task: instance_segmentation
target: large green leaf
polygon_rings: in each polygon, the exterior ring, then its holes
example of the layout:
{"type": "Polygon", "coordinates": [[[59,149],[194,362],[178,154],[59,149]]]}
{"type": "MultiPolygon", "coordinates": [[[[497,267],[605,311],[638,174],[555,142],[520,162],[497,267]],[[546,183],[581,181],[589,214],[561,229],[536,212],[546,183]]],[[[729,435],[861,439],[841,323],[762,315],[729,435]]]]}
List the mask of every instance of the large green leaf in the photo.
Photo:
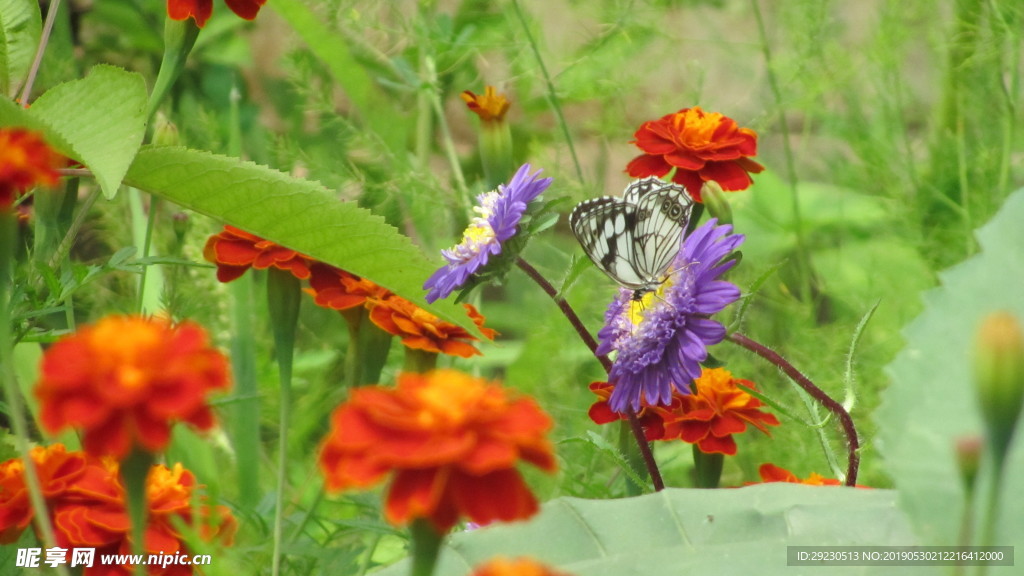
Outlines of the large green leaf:
{"type": "Polygon", "coordinates": [[[41,20],[38,1],[34,0],[0,0],[0,94],[13,98],[28,70],[38,45],[41,29],[41,20]]]}
{"type": "MultiPolygon", "coordinates": [[[[971,353],[979,324],[990,313],[1005,309],[1024,321],[1024,206],[1024,190],[1012,194],[997,215],[976,233],[981,251],[966,261],[940,274],[941,286],[924,293],[925,311],[903,330],[907,346],[887,368],[893,380],[876,415],[879,431],[878,445],[885,458],[886,467],[899,490],[901,504],[924,544],[955,545],[964,508],[964,494],[954,455],[955,440],[970,435],[981,435],[983,428],[971,372],[971,353]]],[[[1017,441],[1012,445],[1005,475],[996,544],[1009,545],[1024,542],[1024,496],[1019,489],[1024,483],[1024,442],[1018,427],[1017,441]]],[[[978,481],[983,486],[987,481],[984,474],[978,481]]]]}
{"type": "Polygon", "coordinates": [[[274,241],[312,257],[370,279],[445,319],[475,331],[463,308],[444,301],[429,305],[423,300],[422,284],[436,268],[409,240],[381,218],[351,202],[341,201],[319,183],[298,179],[267,167],[212,153],[176,147],[145,147],[138,154],[125,179],[127,184],[165,198],[175,203],[274,241]]]}
{"type": "MultiPolygon", "coordinates": [[[[495,556],[530,556],[578,576],[717,574],[797,575],[819,573],[820,567],[787,567],[787,546],[834,545],[912,545],[916,543],[901,512],[896,508],[894,491],[810,486],[777,483],[722,490],[670,489],[640,497],[610,500],[557,499],[544,504],[541,514],[527,522],[502,525],[452,535],[442,551],[437,576],[454,576],[468,573],[471,567],[495,556]]],[[[898,574],[894,567],[829,567],[829,575],[898,574]]],[[[379,576],[400,576],[408,573],[408,560],[374,573],[379,576]]],[[[916,569],[919,575],[937,574],[937,570],[916,569]]]]}
{"type": "Polygon", "coordinates": [[[42,120],[71,145],[73,155],[90,169],[107,198],[114,196],[145,134],[147,93],[145,82],[141,75],[108,65],[96,65],[86,77],[55,86],[33,102],[30,113],[42,120]]]}

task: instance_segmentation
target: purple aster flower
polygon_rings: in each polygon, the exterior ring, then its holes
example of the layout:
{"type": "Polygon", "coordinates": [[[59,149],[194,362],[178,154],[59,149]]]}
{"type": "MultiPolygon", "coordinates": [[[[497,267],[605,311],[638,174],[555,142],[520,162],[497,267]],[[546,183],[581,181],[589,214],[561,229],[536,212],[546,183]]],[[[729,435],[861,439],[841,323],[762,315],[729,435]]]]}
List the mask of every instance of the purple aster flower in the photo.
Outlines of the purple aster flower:
{"type": "Polygon", "coordinates": [[[478,204],[473,210],[479,215],[474,217],[464,232],[461,243],[448,250],[442,250],[442,254],[448,263],[436,271],[422,286],[429,291],[425,298],[430,303],[447,296],[465,284],[470,277],[486,266],[491,256],[501,254],[503,243],[516,235],[518,225],[529,203],[541,194],[551,184],[552,178],[537,179],[542,170],[530,174],[531,165],[523,164],[507,185],[499,185],[498,189],[477,196],[478,204]]]}
{"type": "Polygon", "coordinates": [[[597,354],[606,354],[614,350],[617,354],[608,381],[616,386],[608,402],[613,411],[625,412],[628,404],[639,411],[643,399],[648,405],[667,405],[671,402],[673,387],[682,393],[690,393],[690,382],[701,374],[701,362],[707,358],[707,346],[721,342],[727,333],[723,325],[707,317],[720,311],[740,297],[740,290],[730,283],[716,278],[736,264],[735,260],[720,262],[743,242],[744,235],[731,235],[732,225],[717,226],[717,219],[711,219],[688,236],[671,268],[672,272],[656,293],[650,293],[637,303],[632,290],[622,289],[607,310],[604,325],[598,334],[600,341],[597,354]]]}

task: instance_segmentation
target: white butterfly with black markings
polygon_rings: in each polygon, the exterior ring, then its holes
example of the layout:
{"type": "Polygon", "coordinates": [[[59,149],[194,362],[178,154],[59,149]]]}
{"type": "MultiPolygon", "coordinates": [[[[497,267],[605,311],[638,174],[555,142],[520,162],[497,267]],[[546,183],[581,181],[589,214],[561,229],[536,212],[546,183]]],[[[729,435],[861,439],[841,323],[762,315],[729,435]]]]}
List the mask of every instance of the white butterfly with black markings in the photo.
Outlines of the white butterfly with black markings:
{"type": "Polygon", "coordinates": [[[651,177],[632,182],[625,190],[622,199],[608,196],[587,200],[577,205],[568,218],[573,232],[589,257],[603,272],[623,287],[634,291],[634,299],[639,299],[644,293],[656,290],[665,279],[668,269],[680,250],[683,233],[687,227],[693,206],[693,202],[682,186],[651,177]]]}

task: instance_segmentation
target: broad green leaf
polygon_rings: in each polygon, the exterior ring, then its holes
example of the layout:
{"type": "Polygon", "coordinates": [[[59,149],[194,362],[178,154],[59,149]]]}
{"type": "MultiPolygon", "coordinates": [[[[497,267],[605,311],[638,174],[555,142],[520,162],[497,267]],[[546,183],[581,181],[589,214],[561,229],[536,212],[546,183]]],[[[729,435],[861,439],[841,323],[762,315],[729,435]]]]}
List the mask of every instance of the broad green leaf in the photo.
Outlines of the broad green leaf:
{"type": "MultiPolygon", "coordinates": [[[[924,293],[924,311],[902,331],[907,346],[888,367],[893,383],[883,394],[883,402],[875,417],[879,428],[879,448],[885,457],[886,467],[900,493],[900,503],[924,544],[955,545],[964,509],[964,493],[954,456],[954,443],[961,437],[982,434],[983,427],[971,372],[972,352],[979,323],[990,313],[1005,309],[1024,322],[1024,226],[1024,189],[1011,195],[996,216],[976,233],[981,251],[970,259],[940,274],[941,286],[924,293]]],[[[1018,426],[1016,442],[1012,443],[1003,484],[996,544],[1024,543],[1024,498],[1019,489],[1024,483],[1024,440],[1018,426]]],[[[984,469],[978,485],[986,486],[988,472],[984,469]]]]}
{"type": "Polygon", "coordinates": [[[24,79],[37,49],[41,31],[41,19],[38,2],[34,0],[0,0],[0,94],[14,98],[24,79]]]}
{"type": "MultiPolygon", "coordinates": [[[[540,514],[527,522],[500,525],[451,535],[442,550],[437,576],[467,575],[472,567],[498,555],[509,557],[529,556],[577,576],[720,574],[797,575],[820,569],[787,567],[787,545],[911,545],[916,544],[905,518],[896,506],[894,491],[810,486],[777,483],[722,490],[672,489],[639,497],[609,500],[556,499],[545,504],[540,514]]],[[[898,569],[879,567],[829,568],[829,574],[897,574],[898,569]]],[[[407,560],[374,573],[380,576],[397,576],[409,573],[407,560]]],[[[918,569],[921,575],[938,574],[938,570],[918,569]]]]}
{"type": "Polygon", "coordinates": [[[125,180],[127,184],[165,198],[175,203],[286,246],[309,256],[369,279],[445,319],[478,333],[461,307],[445,302],[426,305],[422,283],[438,268],[404,236],[378,216],[350,202],[341,201],[320,184],[295,178],[267,167],[216,154],[176,147],[144,147],[137,156],[125,180]]]}
{"type": "Polygon", "coordinates": [[[29,113],[43,122],[70,145],[69,155],[90,168],[107,199],[114,196],[136,152],[141,144],[145,131],[145,108],[147,100],[146,83],[140,75],[107,65],[96,65],[86,77],[58,85],[46,92],[33,103],[29,113]]]}

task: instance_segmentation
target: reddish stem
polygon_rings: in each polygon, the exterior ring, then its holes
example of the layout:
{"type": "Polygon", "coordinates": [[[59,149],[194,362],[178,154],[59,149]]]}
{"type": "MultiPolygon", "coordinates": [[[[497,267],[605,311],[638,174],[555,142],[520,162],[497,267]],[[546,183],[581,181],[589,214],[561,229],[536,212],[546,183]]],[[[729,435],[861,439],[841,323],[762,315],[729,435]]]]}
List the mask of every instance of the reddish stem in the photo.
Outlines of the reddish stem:
{"type": "Polygon", "coordinates": [[[739,333],[734,333],[728,336],[728,340],[756,354],[782,370],[786,375],[794,381],[819,403],[836,416],[847,439],[848,463],[845,484],[853,487],[856,483],[860,459],[858,436],[852,419],[845,408],[819,388],[808,378],[777,353],[765,346],[739,333]]]}

